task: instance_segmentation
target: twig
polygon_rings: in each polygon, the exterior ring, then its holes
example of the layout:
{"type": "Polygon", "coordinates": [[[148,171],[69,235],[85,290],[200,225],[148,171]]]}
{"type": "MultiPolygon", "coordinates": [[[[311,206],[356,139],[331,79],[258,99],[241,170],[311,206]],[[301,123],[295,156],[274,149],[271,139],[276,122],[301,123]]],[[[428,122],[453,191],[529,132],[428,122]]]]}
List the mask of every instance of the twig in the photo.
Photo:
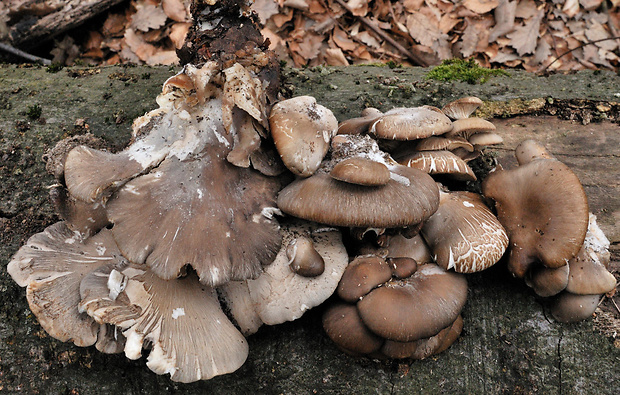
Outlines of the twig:
{"type": "Polygon", "coordinates": [[[40,63],[47,66],[51,65],[52,62],[48,59],[43,58],[27,53],[12,46],[4,43],[0,43],[0,49],[4,51],[33,62],[40,63]]]}
{"type": "MultiPolygon", "coordinates": [[[[393,39],[388,35],[381,29],[373,23],[366,17],[356,16],[362,23],[373,31],[379,36],[390,44],[412,61],[416,65],[420,66],[427,67],[428,65],[421,57],[404,47],[393,39]]],[[[352,11],[344,0],[334,0],[339,4],[346,10],[352,14],[352,11]]]]}
{"type": "Polygon", "coordinates": [[[620,36],[613,36],[615,37],[611,37],[590,41],[585,43],[567,51],[562,54],[542,69],[542,72],[544,72],[552,65],[561,58],[570,53],[576,50],[584,47],[588,45],[597,43],[603,41],[620,39],[620,36]]]}

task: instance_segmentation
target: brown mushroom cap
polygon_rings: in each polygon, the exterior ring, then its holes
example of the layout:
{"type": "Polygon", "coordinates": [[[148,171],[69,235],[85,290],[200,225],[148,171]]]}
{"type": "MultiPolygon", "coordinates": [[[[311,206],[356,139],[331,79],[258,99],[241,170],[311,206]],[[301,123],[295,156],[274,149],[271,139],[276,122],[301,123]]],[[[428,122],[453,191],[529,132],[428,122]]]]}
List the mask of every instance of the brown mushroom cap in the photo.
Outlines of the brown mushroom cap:
{"type": "Polygon", "coordinates": [[[421,140],[416,144],[415,149],[418,151],[432,151],[447,150],[451,151],[457,148],[462,148],[469,152],[473,152],[474,148],[472,144],[465,139],[461,137],[452,137],[450,138],[442,136],[433,136],[421,140]]]}
{"type": "Polygon", "coordinates": [[[213,146],[198,160],[180,161],[176,158],[168,158],[153,172],[130,181],[117,192],[107,205],[109,220],[114,223],[112,231],[121,251],[132,262],[148,265],[157,275],[165,279],[174,279],[180,275],[185,265],[189,264],[195,269],[203,283],[215,286],[229,281],[256,277],[260,274],[262,265],[272,262],[280,246],[280,237],[277,231],[277,223],[271,214],[274,204],[277,182],[250,169],[236,167],[226,161],[217,146],[213,146]]]}
{"type": "Polygon", "coordinates": [[[422,151],[418,152],[414,152],[406,156],[399,158],[398,162],[403,165],[410,167],[419,169],[433,175],[438,174],[446,174],[455,179],[466,181],[474,181],[477,179],[472,169],[468,166],[466,162],[456,155],[449,151],[422,151]]]}
{"type": "Polygon", "coordinates": [[[541,265],[538,265],[529,269],[525,277],[525,283],[535,291],[537,295],[544,297],[548,297],[556,295],[565,289],[568,283],[569,270],[569,266],[565,265],[557,268],[548,268],[541,265]]]}
{"type": "Polygon", "coordinates": [[[377,119],[384,114],[376,108],[368,107],[370,108],[365,108],[362,112],[361,117],[353,118],[346,120],[342,122],[338,125],[338,134],[362,134],[367,132],[370,124],[377,120],[377,119]]]}
{"type": "Polygon", "coordinates": [[[403,279],[409,277],[414,274],[417,270],[418,265],[416,261],[412,258],[406,257],[394,257],[390,258],[387,258],[386,261],[391,268],[393,276],[399,279],[403,279]]]}
{"type": "Polygon", "coordinates": [[[305,277],[315,277],[320,275],[324,272],[325,266],[324,260],[314,247],[311,239],[305,236],[300,236],[290,241],[286,249],[286,255],[289,261],[289,266],[293,272],[305,277]]]}
{"type": "Polygon", "coordinates": [[[567,292],[563,292],[553,298],[550,304],[550,309],[553,316],[557,321],[567,323],[580,321],[591,317],[597,307],[601,297],[601,295],[578,295],[567,292]]]}
{"type": "Polygon", "coordinates": [[[503,144],[503,139],[500,135],[496,133],[487,132],[485,133],[477,133],[473,135],[469,138],[469,142],[478,148],[485,146],[492,145],[503,144]]]}
{"type": "Polygon", "coordinates": [[[475,110],[483,104],[482,100],[476,97],[464,97],[451,102],[447,104],[442,108],[442,112],[450,118],[456,120],[464,118],[468,118],[475,110]]]}
{"type": "Polygon", "coordinates": [[[383,344],[384,340],[368,330],[360,318],[355,305],[351,305],[343,303],[337,303],[329,307],[325,312],[322,320],[324,329],[327,334],[338,347],[345,352],[356,356],[373,353],[379,350],[383,344]]]}
{"type": "Polygon", "coordinates": [[[348,302],[354,303],[379,285],[384,283],[392,277],[392,272],[390,267],[385,260],[377,256],[364,256],[360,257],[356,257],[349,265],[345,271],[339,283],[337,291],[339,297],[348,302]]]}
{"type": "Polygon", "coordinates": [[[435,111],[431,109],[422,107],[414,108],[395,108],[388,111],[371,125],[369,129],[369,134],[381,139],[394,140],[411,140],[425,138],[434,135],[440,135],[452,130],[452,123],[443,113],[435,111]]]}
{"type": "Polygon", "coordinates": [[[374,333],[387,339],[403,342],[407,342],[432,336],[455,321],[465,303],[467,295],[467,282],[463,275],[446,271],[434,264],[425,264],[420,267],[413,276],[403,280],[393,281],[372,291],[356,304],[363,323],[374,333]]]}
{"type": "Polygon", "coordinates": [[[390,181],[391,177],[390,171],[387,166],[381,163],[369,159],[358,157],[343,160],[336,164],[330,172],[330,176],[334,179],[352,184],[367,186],[378,186],[385,185],[390,181]]]}
{"type": "Polygon", "coordinates": [[[282,101],[273,106],[269,119],[272,137],[276,147],[286,167],[297,175],[307,177],[314,173],[318,168],[329,148],[331,139],[337,132],[338,122],[330,110],[316,103],[315,98],[308,96],[301,96],[295,98],[282,101]]]}
{"type": "Polygon", "coordinates": [[[445,269],[453,269],[458,272],[469,273],[485,270],[496,263],[503,255],[508,245],[508,237],[504,229],[498,220],[484,203],[479,195],[469,192],[452,192],[448,193],[440,192],[440,205],[438,209],[424,224],[421,232],[435,256],[436,263],[445,269]]]}
{"type": "Polygon", "coordinates": [[[300,218],[336,226],[387,228],[405,226],[418,223],[429,217],[436,209],[438,204],[438,188],[430,176],[416,169],[398,166],[391,169],[391,179],[385,186],[367,187],[337,181],[327,174],[318,173],[306,179],[298,179],[283,189],[278,196],[278,206],[283,212],[300,218]]]}
{"type": "Polygon", "coordinates": [[[50,188],[50,199],[54,205],[56,211],[70,229],[74,231],[79,232],[82,238],[90,237],[109,224],[105,206],[103,202],[90,203],[79,200],[69,195],[67,189],[59,185],[55,185],[50,188]]]}
{"type": "Polygon", "coordinates": [[[96,343],[100,326],[85,314],[80,314],[78,310],[80,282],[86,275],[107,264],[122,264],[123,260],[109,231],[105,229],[94,236],[83,241],[78,235],[68,228],[64,222],[59,222],[48,227],[44,231],[33,236],[27,242],[15,255],[9,263],[7,269],[12,278],[22,287],[27,287],[27,297],[29,305],[42,327],[53,337],[63,342],[70,341],[79,346],[89,346],[96,343]]]}
{"type": "Polygon", "coordinates": [[[553,156],[543,145],[536,141],[531,139],[529,139],[521,142],[515,150],[515,154],[517,161],[519,165],[524,165],[534,160],[539,159],[555,159],[553,156]]]}
{"type": "Polygon", "coordinates": [[[588,205],[586,195],[576,175],[564,163],[551,159],[537,159],[512,170],[499,170],[490,174],[483,183],[484,195],[495,200],[499,219],[510,237],[510,248],[509,267],[514,276],[523,277],[532,262],[539,261],[549,268],[556,268],[564,265],[577,254],[585,238],[588,225],[588,205]]]}
{"type": "Polygon", "coordinates": [[[99,322],[109,323],[121,327],[126,338],[125,353],[130,360],[139,358],[145,343],[152,345],[146,365],[157,374],[170,374],[173,381],[190,382],[209,379],[215,376],[235,371],[243,364],[248,354],[248,345],[243,336],[233,325],[222,311],[215,290],[200,283],[194,274],[175,280],[162,280],[146,267],[132,264],[118,270],[109,265],[90,275],[87,281],[89,285],[81,288],[82,300],[80,307],[99,322]],[[114,283],[111,274],[115,274],[126,284],[117,298],[110,298],[110,284],[114,283]]]}

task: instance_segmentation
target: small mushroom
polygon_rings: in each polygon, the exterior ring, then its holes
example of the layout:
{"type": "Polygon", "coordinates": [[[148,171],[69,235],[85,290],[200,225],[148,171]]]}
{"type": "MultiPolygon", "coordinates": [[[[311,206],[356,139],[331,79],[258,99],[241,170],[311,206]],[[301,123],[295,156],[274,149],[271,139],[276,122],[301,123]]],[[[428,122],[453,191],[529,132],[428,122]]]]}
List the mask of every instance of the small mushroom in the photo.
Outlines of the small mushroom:
{"type": "Polygon", "coordinates": [[[419,107],[413,108],[395,108],[388,111],[382,116],[372,123],[369,129],[369,134],[377,138],[391,140],[411,140],[424,138],[436,135],[441,135],[453,129],[452,123],[443,113],[427,108],[419,107]]]}
{"type": "Polygon", "coordinates": [[[462,148],[468,152],[473,152],[474,148],[472,144],[465,139],[461,137],[455,137],[449,138],[442,136],[433,136],[417,141],[415,148],[418,151],[432,151],[447,150],[451,151],[457,148],[462,148]]]}
{"type": "Polygon", "coordinates": [[[481,118],[464,118],[453,121],[453,129],[446,133],[446,137],[463,137],[468,140],[474,135],[480,133],[486,133],[495,131],[496,127],[492,123],[481,118]]]}
{"type": "Polygon", "coordinates": [[[476,97],[464,97],[451,102],[447,104],[442,108],[442,112],[450,118],[456,120],[470,117],[473,112],[483,104],[482,100],[476,97]]]}
{"type": "Polygon", "coordinates": [[[474,181],[477,179],[472,169],[468,166],[466,162],[456,155],[449,151],[422,151],[412,153],[398,159],[399,163],[406,166],[419,169],[433,175],[445,174],[455,179],[465,181],[474,181]]]}
{"type": "Polygon", "coordinates": [[[342,122],[338,125],[338,134],[353,134],[357,135],[366,133],[371,123],[377,120],[377,119],[384,114],[376,108],[368,107],[370,108],[365,108],[362,112],[361,117],[353,118],[346,120],[342,122]]]}
{"type": "Polygon", "coordinates": [[[601,295],[578,295],[567,292],[563,292],[553,298],[550,304],[550,309],[553,316],[557,321],[566,323],[582,321],[592,316],[597,307],[601,297],[601,295]]]}
{"type": "Polygon", "coordinates": [[[340,349],[349,354],[356,356],[367,354],[371,354],[378,351],[384,343],[384,339],[372,333],[363,323],[355,306],[343,303],[337,303],[330,306],[325,312],[322,320],[325,331],[330,338],[340,349]]]}
{"type": "Polygon", "coordinates": [[[329,149],[331,138],[337,133],[338,123],[332,112],[323,106],[319,105],[313,97],[307,96],[301,96],[295,98],[282,101],[278,103],[272,108],[269,120],[270,124],[272,137],[279,154],[287,168],[297,175],[307,177],[315,172],[329,149]]]}
{"type": "Polygon", "coordinates": [[[392,270],[385,260],[377,256],[363,256],[361,257],[356,257],[349,265],[345,271],[339,283],[337,291],[340,298],[348,302],[354,303],[378,286],[388,281],[392,276],[392,270]]]}
{"type": "Polygon", "coordinates": [[[568,283],[569,270],[569,266],[565,265],[557,268],[548,268],[541,265],[536,265],[529,269],[524,279],[526,284],[534,290],[538,296],[547,297],[556,295],[565,289],[568,283]]]}
{"type": "Polygon", "coordinates": [[[390,171],[387,166],[382,163],[364,158],[357,157],[346,159],[336,164],[330,173],[331,177],[337,180],[353,184],[365,186],[380,186],[385,185],[390,181],[391,177],[390,171]]]}
{"type": "Polygon", "coordinates": [[[286,255],[289,260],[289,265],[292,271],[304,277],[315,277],[320,275],[324,272],[325,266],[324,260],[314,247],[311,239],[305,236],[301,236],[291,240],[286,249],[286,255]]]}

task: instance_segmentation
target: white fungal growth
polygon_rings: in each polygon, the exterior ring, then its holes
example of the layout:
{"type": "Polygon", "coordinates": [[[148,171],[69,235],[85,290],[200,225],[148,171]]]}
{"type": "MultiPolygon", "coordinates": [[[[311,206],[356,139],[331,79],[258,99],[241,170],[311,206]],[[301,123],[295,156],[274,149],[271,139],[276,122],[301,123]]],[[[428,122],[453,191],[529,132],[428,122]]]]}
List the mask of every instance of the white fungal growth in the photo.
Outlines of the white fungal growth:
{"type": "Polygon", "coordinates": [[[108,277],[107,286],[109,290],[109,298],[115,301],[119,294],[125,290],[127,284],[128,278],[126,276],[115,269],[113,269],[108,277]]]}
{"type": "Polygon", "coordinates": [[[185,316],[185,312],[183,307],[181,307],[173,309],[171,317],[176,320],[177,319],[181,316],[185,316]]]}
{"type": "Polygon", "coordinates": [[[410,181],[407,177],[391,172],[390,173],[390,178],[395,181],[401,184],[406,186],[410,186],[410,181]]]}
{"type": "Polygon", "coordinates": [[[269,219],[273,219],[273,216],[276,215],[282,216],[284,215],[281,210],[275,207],[264,207],[261,211],[261,215],[269,219]]]}
{"type": "Polygon", "coordinates": [[[107,249],[103,246],[101,245],[96,247],[96,251],[99,256],[103,256],[105,254],[106,250],[107,249]]]}
{"type": "Polygon", "coordinates": [[[471,203],[467,201],[463,201],[463,205],[466,207],[471,208],[475,207],[474,204],[471,203]]]}

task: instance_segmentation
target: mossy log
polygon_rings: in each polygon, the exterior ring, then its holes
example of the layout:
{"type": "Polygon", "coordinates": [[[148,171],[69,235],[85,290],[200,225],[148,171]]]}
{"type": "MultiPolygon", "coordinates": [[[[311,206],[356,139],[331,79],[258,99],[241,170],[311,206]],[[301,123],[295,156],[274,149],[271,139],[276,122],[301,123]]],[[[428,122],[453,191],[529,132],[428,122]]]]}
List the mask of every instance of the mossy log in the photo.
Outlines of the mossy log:
{"type": "MultiPolygon", "coordinates": [[[[492,269],[468,277],[470,287],[469,298],[463,314],[466,327],[460,339],[443,354],[421,361],[378,361],[351,358],[337,350],[321,329],[321,307],[309,312],[297,322],[263,328],[249,339],[250,357],[239,371],[204,382],[182,385],[151,373],[143,359],[131,362],[123,355],[104,355],[92,348],[80,348],[51,339],[40,327],[28,307],[24,292],[9,277],[5,268],[11,256],[31,235],[58,220],[48,201],[46,188],[54,181],[46,172],[41,156],[61,138],[88,130],[105,140],[111,149],[121,149],[128,141],[132,119],[157,106],[154,102],[164,80],[176,71],[169,68],[126,67],[66,69],[54,74],[43,69],[0,65],[0,392],[150,394],[176,392],[203,394],[268,393],[469,393],[620,394],[620,340],[613,338],[620,312],[597,310],[596,318],[574,324],[559,324],[552,319],[529,289],[508,275],[502,262],[492,269]]],[[[618,270],[620,235],[620,129],[618,125],[620,93],[617,75],[607,72],[585,72],[544,77],[512,72],[509,77],[494,77],[484,85],[424,80],[426,69],[390,69],[386,67],[346,67],[286,71],[285,90],[294,95],[311,94],[334,111],[339,120],[358,115],[362,108],[370,105],[384,110],[394,106],[415,106],[425,104],[439,106],[460,96],[475,95],[486,101],[481,113],[492,117],[506,143],[489,154],[505,166],[513,166],[512,149],[524,138],[539,138],[561,160],[568,164],[582,181],[600,225],[612,242],[612,268],[618,270]]]]}

